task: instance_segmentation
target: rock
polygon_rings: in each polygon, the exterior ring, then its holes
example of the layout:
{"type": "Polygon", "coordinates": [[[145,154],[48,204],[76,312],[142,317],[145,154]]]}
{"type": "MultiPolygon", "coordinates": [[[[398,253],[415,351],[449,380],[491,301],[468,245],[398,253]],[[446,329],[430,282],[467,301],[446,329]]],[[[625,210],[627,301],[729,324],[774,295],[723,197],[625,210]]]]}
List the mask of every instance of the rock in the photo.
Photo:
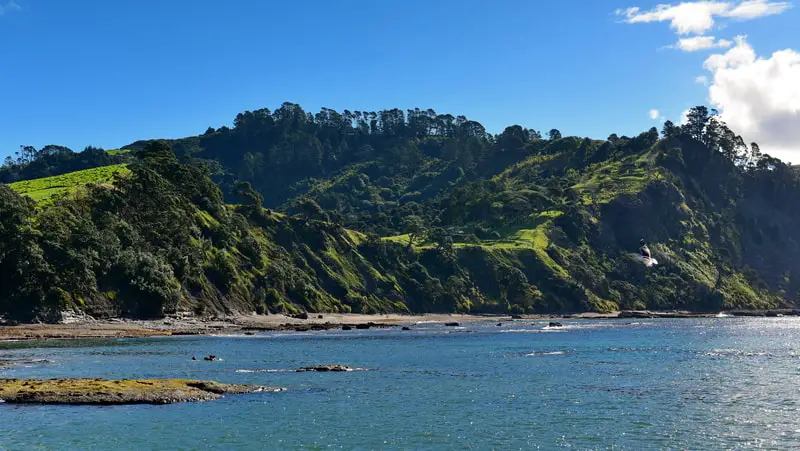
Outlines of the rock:
{"type": "Polygon", "coordinates": [[[563,327],[563,325],[559,322],[549,322],[549,327],[563,327]]]}
{"type": "Polygon", "coordinates": [[[497,326],[499,327],[504,325],[503,324],[503,323],[497,323],[496,327],[497,326]]]}
{"type": "Polygon", "coordinates": [[[347,331],[352,330],[352,327],[348,325],[342,325],[341,329],[347,331]]]}
{"type": "Polygon", "coordinates": [[[523,317],[519,315],[512,315],[511,319],[523,319],[523,317]]]}
{"type": "Polygon", "coordinates": [[[305,320],[309,318],[309,317],[307,312],[303,312],[299,313],[291,315],[292,318],[305,320]]]}
{"type": "Polygon", "coordinates": [[[404,326],[402,328],[403,331],[409,331],[411,330],[410,327],[404,326]]]}
{"type": "Polygon", "coordinates": [[[207,361],[212,361],[217,360],[217,357],[214,355],[210,355],[203,358],[203,359],[207,361]]]}
{"type": "Polygon", "coordinates": [[[620,318],[654,318],[655,316],[651,312],[647,311],[621,311],[617,317],[620,318]]]}
{"type": "Polygon", "coordinates": [[[0,399],[7,403],[79,404],[109,405],[124,404],[163,404],[179,402],[193,402],[217,399],[226,394],[236,394],[267,391],[282,391],[284,388],[234,384],[224,384],[212,381],[172,379],[131,380],[81,379],[59,379],[37,380],[0,379],[0,399]]]}
{"type": "Polygon", "coordinates": [[[318,315],[317,318],[319,319],[323,319],[323,315],[318,315]]]}
{"type": "Polygon", "coordinates": [[[300,368],[295,371],[298,372],[307,372],[311,371],[318,372],[340,372],[353,371],[353,369],[349,367],[342,365],[320,365],[318,366],[312,366],[300,368]]]}
{"type": "Polygon", "coordinates": [[[329,324],[325,325],[321,324],[308,324],[304,325],[299,325],[294,327],[294,330],[298,332],[313,331],[320,331],[329,329],[331,327],[329,324]]]}
{"type": "Polygon", "coordinates": [[[449,322],[445,323],[445,326],[452,327],[458,327],[459,325],[459,323],[457,322],[449,322]]]}
{"type": "Polygon", "coordinates": [[[244,331],[244,335],[247,335],[251,336],[255,334],[255,333],[250,331],[246,331],[245,333],[244,331]]]}
{"type": "Polygon", "coordinates": [[[370,328],[370,324],[358,324],[354,327],[356,327],[356,329],[368,329],[370,328]]]}

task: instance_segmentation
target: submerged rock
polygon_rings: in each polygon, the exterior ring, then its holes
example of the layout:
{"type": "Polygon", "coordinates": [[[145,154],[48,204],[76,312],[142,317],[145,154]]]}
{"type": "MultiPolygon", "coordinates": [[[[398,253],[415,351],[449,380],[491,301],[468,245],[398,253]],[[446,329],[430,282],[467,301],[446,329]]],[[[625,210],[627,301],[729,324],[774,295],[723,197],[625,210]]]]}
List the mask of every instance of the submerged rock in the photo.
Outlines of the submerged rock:
{"type": "Polygon", "coordinates": [[[410,327],[406,326],[403,326],[401,330],[405,331],[409,331],[411,330],[410,327]]]}
{"type": "Polygon", "coordinates": [[[310,371],[323,372],[336,372],[353,371],[353,369],[349,367],[342,365],[320,365],[318,366],[312,366],[300,368],[295,371],[298,372],[306,372],[310,371]]]}
{"type": "Polygon", "coordinates": [[[225,384],[212,381],[178,379],[124,380],[90,379],[54,379],[38,380],[0,379],[0,400],[9,403],[74,404],[108,405],[127,404],[159,404],[206,401],[217,399],[226,394],[237,394],[268,391],[276,392],[285,390],[284,388],[234,384],[225,384]]]}
{"type": "Polygon", "coordinates": [[[44,363],[53,363],[53,360],[34,358],[20,358],[16,359],[12,358],[0,358],[0,367],[18,365],[26,365],[44,363]]]}
{"type": "Polygon", "coordinates": [[[549,327],[563,327],[563,325],[559,322],[549,322],[549,327]]]}

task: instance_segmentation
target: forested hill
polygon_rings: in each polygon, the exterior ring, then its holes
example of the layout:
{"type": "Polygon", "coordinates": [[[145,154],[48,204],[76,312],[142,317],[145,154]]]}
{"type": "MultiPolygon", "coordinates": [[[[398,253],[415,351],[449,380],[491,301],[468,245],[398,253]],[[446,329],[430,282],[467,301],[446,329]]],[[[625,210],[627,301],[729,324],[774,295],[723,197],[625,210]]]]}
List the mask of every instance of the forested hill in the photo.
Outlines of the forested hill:
{"type": "Polygon", "coordinates": [[[55,146],[40,150],[29,148],[0,168],[0,182],[17,182],[0,189],[0,310],[7,316],[53,318],[63,309],[80,309],[95,315],[158,316],[179,310],[204,312],[383,311],[557,312],[638,308],[710,310],[794,305],[800,284],[800,267],[795,258],[800,237],[800,187],[794,169],[748,145],[704,106],[693,109],[685,126],[666,123],[634,137],[610,135],[605,142],[512,126],[495,136],[487,133],[480,123],[430,110],[308,113],[288,102],[273,112],[265,109],[237,115],[233,127],[209,128],[203,135],[176,140],[140,141],[113,153],[91,148],[79,153],[55,146]],[[648,269],[634,259],[640,237],[646,239],[660,265],[648,269]],[[39,183],[38,204],[23,194],[39,183]],[[116,164],[113,175],[91,168],[116,164]],[[65,188],[66,180],[82,180],[79,187],[65,188]],[[101,172],[104,178],[84,186],[101,172]]]}

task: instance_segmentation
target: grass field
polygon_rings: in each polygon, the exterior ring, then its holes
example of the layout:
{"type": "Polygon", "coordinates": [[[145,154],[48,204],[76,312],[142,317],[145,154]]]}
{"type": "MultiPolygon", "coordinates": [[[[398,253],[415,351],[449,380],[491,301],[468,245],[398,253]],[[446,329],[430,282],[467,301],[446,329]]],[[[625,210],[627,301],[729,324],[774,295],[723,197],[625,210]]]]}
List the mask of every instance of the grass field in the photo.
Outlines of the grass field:
{"type": "Polygon", "coordinates": [[[111,156],[125,154],[130,152],[130,149],[115,149],[111,150],[106,150],[106,153],[109,155],[113,155],[111,156]]]}
{"type": "Polygon", "coordinates": [[[19,194],[29,196],[40,205],[46,204],[50,202],[54,196],[66,193],[73,192],[89,183],[107,183],[112,180],[114,173],[126,174],[128,170],[125,164],[108,166],[95,168],[49,177],[12,183],[8,186],[19,194]]]}

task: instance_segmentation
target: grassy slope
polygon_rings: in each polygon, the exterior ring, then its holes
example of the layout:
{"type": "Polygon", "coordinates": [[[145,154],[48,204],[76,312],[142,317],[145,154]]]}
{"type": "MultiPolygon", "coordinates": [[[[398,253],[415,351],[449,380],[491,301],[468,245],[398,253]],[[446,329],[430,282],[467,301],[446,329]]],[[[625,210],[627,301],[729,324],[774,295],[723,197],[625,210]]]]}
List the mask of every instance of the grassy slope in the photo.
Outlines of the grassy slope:
{"type": "MultiPolygon", "coordinates": [[[[611,237],[602,251],[600,242],[591,244],[588,251],[563,240],[559,220],[567,213],[559,207],[530,212],[524,219],[517,218],[501,229],[499,239],[483,240],[473,244],[455,243],[458,262],[479,289],[473,300],[465,302],[465,306],[501,306],[509,303],[504,289],[494,292],[497,279],[483,278],[480,272],[488,267],[518,268],[526,275],[534,290],[540,289],[548,308],[605,310],[636,307],[667,307],[653,304],[643,305],[634,294],[617,292],[590,278],[603,274],[611,265],[624,265],[636,250],[622,235],[629,226],[614,219],[620,206],[631,199],[640,200],[646,210],[629,212],[644,221],[663,221],[654,215],[670,204],[652,199],[654,187],[671,185],[669,172],[656,164],[658,149],[590,165],[576,175],[571,185],[590,220],[584,228],[596,228],[599,235],[611,237]],[[583,304],[568,298],[577,294],[586,298],[583,304]]],[[[239,266],[239,278],[231,293],[245,302],[239,308],[264,302],[270,310],[294,311],[303,308],[319,311],[407,311],[410,302],[398,279],[403,277],[404,267],[383,267],[360,254],[359,245],[367,238],[357,231],[309,228],[300,220],[274,212],[267,224],[261,224],[257,239],[270,251],[264,260],[268,267],[279,249],[294,250],[293,275],[299,285],[282,290],[266,300],[252,299],[252,282],[264,277],[264,271],[248,268],[241,255],[233,255],[239,266]],[[299,301],[287,291],[304,291],[306,298],[299,301]]],[[[773,307],[775,300],[754,290],[739,272],[717,266],[703,216],[692,209],[684,198],[678,203],[679,216],[662,219],[673,230],[650,245],[664,264],[650,272],[677,273],[684,279],[722,293],[726,307],[773,307]]],[[[88,183],[110,182],[114,171],[126,172],[123,164],[12,184],[14,190],[44,204],[54,195],[75,190],[88,183]]],[[[492,176],[492,181],[503,184],[507,190],[520,193],[533,193],[543,189],[528,181],[532,173],[557,169],[564,164],[566,154],[533,155],[492,176]]],[[[433,242],[416,242],[414,249],[420,257],[437,252],[433,242]]],[[[318,183],[314,189],[323,192],[341,184],[343,180],[333,179],[318,183]]],[[[404,245],[408,244],[408,234],[383,238],[389,242],[404,245]]],[[[214,219],[198,211],[201,227],[214,227],[214,219]]],[[[210,304],[214,289],[208,285],[202,295],[210,304]]],[[[648,287],[648,275],[643,272],[639,287],[648,287]]],[[[429,268],[431,275],[444,280],[448,277],[429,268]]],[[[640,228],[633,223],[630,233],[637,235],[640,228]]],[[[353,167],[345,179],[358,172],[353,167]]],[[[226,306],[218,305],[216,310],[227,310],[226,306]]]]}
{"type": "Polygon", "coordinates": [[[73,192],[89,183],[94,183],[99,184],[111,182],[115,173],[119,173],[123,175],[128,171],[125,164],[107,166],[95,168],[49,177],[12,183],[8,186],[19,194],[29,196],[40,205],[47,204],[53,196],[73,192]]]}
{"type": "Polygon", "coordinates": [[[126,154],[131,152],[131,150],[129,149],[114,149],[110,150],[106,150],[106,153],[113,156],[126,154]]]}

